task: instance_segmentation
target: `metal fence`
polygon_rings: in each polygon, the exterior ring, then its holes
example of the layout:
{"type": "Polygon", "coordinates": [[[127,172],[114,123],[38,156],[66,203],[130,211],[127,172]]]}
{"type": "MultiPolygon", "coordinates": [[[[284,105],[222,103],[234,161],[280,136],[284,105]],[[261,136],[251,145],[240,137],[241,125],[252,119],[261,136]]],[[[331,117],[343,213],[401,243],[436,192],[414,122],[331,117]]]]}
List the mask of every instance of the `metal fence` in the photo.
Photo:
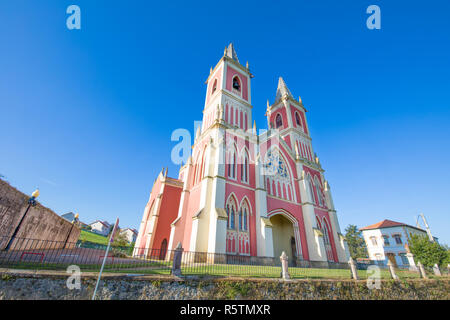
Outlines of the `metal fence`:
{"type": "MultiPolygon", "coordinates": [[[[97,244],[86,242],[66,243],[59,241],[17,238],[7,250],[5,243],[9,242],[10,238],[0,237],[0,267],[7,268],[41,270],[66,270],[69,265],[76,265],[86,272],[99,270],[106,253],[106,245],[97,244]]],[[[280,257],[259,257],[199,252],[181,251],[180,271],[182,276],[223,276],[280,278],[282,273],[280,257]]],[[[174,257],[176,250],[168,250],[141,248],[131,246],[127,247],[112,246],[106,259],[104,272],[112,272],[134,274],[150,274],[171,275],[174,257]]],[[[350,279],[352,275],[350,268],[344,265],[329,264],[328,267],[312,267],[315,263],[305,261],[301,267],[289,266],[290,277],[294,279],[304,278],[311,279],[317,278],[340,279],[350,279]]],[[[397,269],[398,278],[415,278],[420,277],[418,272],[397,269]]],[[[359,279],[367,279],[371,274],[371,269],[366,265],[357,267],[359,279]]],[[[387,268],[380,268],[380,276],[387,279],[392,278],[387,268]]]]}

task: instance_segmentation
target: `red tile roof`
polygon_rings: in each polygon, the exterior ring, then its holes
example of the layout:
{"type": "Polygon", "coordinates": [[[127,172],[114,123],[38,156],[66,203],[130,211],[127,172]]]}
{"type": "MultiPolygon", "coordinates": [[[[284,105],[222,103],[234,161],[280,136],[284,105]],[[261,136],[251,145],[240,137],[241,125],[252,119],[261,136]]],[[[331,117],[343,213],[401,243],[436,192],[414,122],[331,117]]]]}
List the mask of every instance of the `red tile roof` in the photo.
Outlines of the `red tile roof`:
{"type": "Polygon", "coordinates": [[[384,228],[398,226],[409,226],[406,224],[388,220],[387,219],[372,225],[370,225],[360,229],[361,230],[366,230],[384,228]]]}

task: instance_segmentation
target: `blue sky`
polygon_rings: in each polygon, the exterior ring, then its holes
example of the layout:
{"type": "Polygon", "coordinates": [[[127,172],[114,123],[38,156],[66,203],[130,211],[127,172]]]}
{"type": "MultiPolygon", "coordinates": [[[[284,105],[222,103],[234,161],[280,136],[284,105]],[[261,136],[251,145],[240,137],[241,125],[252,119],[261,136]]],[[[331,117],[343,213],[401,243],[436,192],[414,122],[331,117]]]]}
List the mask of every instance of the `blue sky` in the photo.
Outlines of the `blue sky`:
{"type": "Polygon", "coordinates": [[[314,148],[320,158],[332,190],[342,229],[353,223],[360,227],[388,219],[413,224],[418,213],[424,211],[434,235],[450,245],[448,204],[450,173],[450,25],[448,21],[450,1],[267,1],[230,3],[209,1],[200,3],[181,1],[17,1],[0,2],[0,138],[0,171],[12,185],[29,194],[38,186],[41,192],[40,201],[60,214],[70,211],[79,212],[82,222],[104,219],[112,222],[119,216],[122,226],[138,227],[154,180],[163,166],[169,166],[169,176],[177,177],[178,167],[170,162],[170,153],[175,143],[170,141],[171,132],[178,127],[193,130],[194,120],[201,120],[206,80],[210,69],[222,56],[224,47],[230,42],[234,43],[241,62],[248,62],[255,77],[252,82],[253,116],[259,128],[264,128],[266,99],[274,100],[278,76],[283,76],[294,97],[301,96],[306,107],[314,148]],[[73,3],[81,7],[82,30],[67,30],[66,25],[66,8],[73,3]],[[368,30],[366,8],[373,3],[381,7],[381,30],[368,30]]]}

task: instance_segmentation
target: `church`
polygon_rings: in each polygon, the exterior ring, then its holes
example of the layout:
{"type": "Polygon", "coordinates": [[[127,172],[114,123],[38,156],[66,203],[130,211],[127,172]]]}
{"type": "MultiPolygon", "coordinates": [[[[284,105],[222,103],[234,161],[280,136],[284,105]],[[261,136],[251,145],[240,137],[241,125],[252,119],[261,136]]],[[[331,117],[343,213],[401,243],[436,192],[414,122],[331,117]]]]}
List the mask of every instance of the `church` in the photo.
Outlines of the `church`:
{"type": "Polygon", "coordinates": [[[306,115],[307,111],[300,98],[295,100],[284,81],[280,76],[273,104],[267,103],[266,115],[268,128],[257,133],[256,125],[252,120],[251,87],[252,74],[247,63],[245,67],[240,63],[233,44],[230,44],[215,67],[211,69],[208,77],[202,123],[198,129],[189,159],[180,169],[177,178],[167,177],[167,170],[161,172],[155,181],[141,221],[133,255],[146,257],[156,250],[163,260],[167,250],[172,250],[180,243],[185,251],[214,253],[229,257],[238,256],[256,260],[260,257],[279,258],[283,251],[289,256],[289,264],[296,266],[330,267],[348,262],[349,257],[348,248],[340,228],[329,185],[319,160],[314,151],[306,115]]]}

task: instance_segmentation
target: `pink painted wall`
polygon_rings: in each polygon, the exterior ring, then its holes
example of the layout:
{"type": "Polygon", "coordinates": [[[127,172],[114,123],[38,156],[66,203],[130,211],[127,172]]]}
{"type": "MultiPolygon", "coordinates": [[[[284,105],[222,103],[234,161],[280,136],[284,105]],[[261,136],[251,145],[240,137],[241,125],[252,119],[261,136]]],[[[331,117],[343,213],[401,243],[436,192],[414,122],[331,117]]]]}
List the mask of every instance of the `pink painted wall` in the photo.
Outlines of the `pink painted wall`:
{"type": "Polygon", "coordinates": [[[239,75],[238,76],[241,82],[241,86],[242,98],[247,101],[248,101],[248,88],[247,77],[233,68],[229,66],[227,66],[226,83],[226,89],[231,92],[232,92],[232,80],[235,75],[239,75]]]}
{"type": "Polygon", "coordinates": [[[179,187],[166,184],[164,187],[163,194],[161,201],[161,205],[158,214],[159,216],[157,221],[157,225],[155,229],[155,235],[153,243],[153,249],[160,249],[163,239],[165,239],[169,242],[171,228],[171,224],[176,218],[178,213],[180,197],[181,195],[182,187],[179,187]]]}
{"type": "MultiPolygon", "coordinates": [[[[245,188],[228,183],[226,183],[225,192],[225,199],[224,208],[226,203],[226,202],[231,194],[235,195],[238,206],[240,205],[242,200],[245,197],[247,197],[250,207],[251,213],[249,219],[249,225],[250,247],[250,256],[257,256],[256,230],[255,195],[254,190],[249,190],[245,188]]],[[[236,209],[239,210],[239,208],[236,209]]]]}
{"type": "Polygon", "coordinates": [[[314,210],[316,215],[321,218],[320,219],[322,222],[323,217],[325,217],[328,223],[327,227],[329,228],[329,236],[331,244],[333,255],[333,260],[336,262],[338,262],[338,258],[336,248],[335,239],[334,241],[333,230],[330,221],[329,214],[327,211],[319,209],[320,208],[315,208],[314,210]]]}
{"type": "Polygon", "coordinates": [[[223,75],[222,66],[217,69],[217,71],[214,77],[209,80],[207,88],[206,104],[208,104],[211,98],[212,94],[213,85],[215,80],[217,80],[217,88],[215,92],[216,93],[221,90],[222,86],[222,81],[223,75]]]}
{"type": "Polygon", "coordinates": [[[270,123],[272,123],[275,129],[276,127],[276,118],[277,114],[281,114],[282,118],[282,127],[278,128],[279,130],[284,129],[288,127],[288,122],[286,110],[284,107],[280,107],[271,113],[270,118],[270,123]]]}

